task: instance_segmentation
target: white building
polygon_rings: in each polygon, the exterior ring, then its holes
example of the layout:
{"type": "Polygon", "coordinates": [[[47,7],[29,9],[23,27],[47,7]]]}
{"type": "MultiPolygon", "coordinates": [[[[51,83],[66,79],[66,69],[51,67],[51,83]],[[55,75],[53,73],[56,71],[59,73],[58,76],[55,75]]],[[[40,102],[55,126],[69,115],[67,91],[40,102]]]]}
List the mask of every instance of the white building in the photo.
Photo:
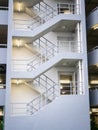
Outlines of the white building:
{"type": "MultiPolygon", "coordinates": [[[[0,61],[2,68],[6,67],[6,76],[5,80],[6,88],[4,87],[0,89],[0,93],[2,97],[0,100],[0,104],[4,109],[4,129],[7,130],[72,130],[90,130],[89,119],[89,102],[88,91],[87,56],[86,39],[85,16],[85,9],[84,0],[42,0],[9,0],[8,2],[10,6],[6,7],[7,4],[3,5],[3,1],[1,2],[0,9],[0,28],[1,30],[0,35],[2,36],[0,46],[0,61]],[[7,45],[7,48],[4,47],[7,45]]],[[[2,84],[2,78],[1,81],[2,84]]]]}

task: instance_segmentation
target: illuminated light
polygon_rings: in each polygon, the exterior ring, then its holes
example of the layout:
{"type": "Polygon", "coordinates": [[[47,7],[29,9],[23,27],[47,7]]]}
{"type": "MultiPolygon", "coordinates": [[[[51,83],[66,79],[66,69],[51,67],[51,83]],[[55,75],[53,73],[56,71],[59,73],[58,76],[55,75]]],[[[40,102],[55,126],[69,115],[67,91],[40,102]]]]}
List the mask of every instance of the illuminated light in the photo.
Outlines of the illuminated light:
{"type": "Polygon", "coordinates": [[[2,83],[2,79],[0,79],[0,83],[2,83]]]}
{"type": "Polygon", "coordinates": [[[98,67],[98,64],[95,66],[98,67]]]}
{"type": "Polygon", "coordinates": [[[16,43],[17,47],[23,46],[23,42],[20,38],[19,41],[18,39],[16,43]]]}
{"type": "Polygon", "coordinates": [[[98,84],[98,80],[93,80],[89,82],[91,83],[89,84],[98,84]]]}
{"type": "Polygon", "coordinates": [[[60,89],[63,89],[63,86],[61,84],[60,89]]]}
{"type": "Polygon", "coordinates": [[[21,40],[19,40],[17,44],[17,47],[20,47],[21,43],[21,40]]]}
{"type": "Polygon", "coordinates": [[[72,81],[68,80],[60,80],[60,83],[64,83],[67,84],[68,82],[68,84],[72,81]]]}
{"type": "Polygon", "coordinates": [[[3,116],[3,112],[1,108],[0,111],[0,116],[3,116]]]}
{"type": "Polygon", "coordinates": [[[92,114],[92,111],[88,112],[91,114],[92,114]]]}
{"type": "Polygon", "coordinates": [[[93,108],[92,111],[93,112],[98,112],[98,109],[97,108],[93,108]]]}
{"type": "Polygon", "coordinates": [[[95,25],[91,27],[91,28],[95,30],[98,29],[98,24],[95,25]]]}
{"type": "Polygon", "coordinates": [[[18,86],[21,82],[22,84],[22,81],[17,79],[16,82],[16,83],[18,86]]]}
{"type": "Polygon", "coordinates": [[[21,2],[19,0],[18,6],[18,10],[20,13],[21,9],[21,2]]]}
{"type": "Polygon", "coordinates": [[[18,85],[23,83],[23,81],[19,79],[16,79],[15,83],[18,85]]]}
{"type": "Polygon", "coordinates": [[[16,82],[17,86],[19,84],[19,80],[17,80],[16,82]]]}
{"type": "Polygon", "coordinates": [[[64,14],[71,14],[71,11],[69,10],[64,10],[64,14]]]}

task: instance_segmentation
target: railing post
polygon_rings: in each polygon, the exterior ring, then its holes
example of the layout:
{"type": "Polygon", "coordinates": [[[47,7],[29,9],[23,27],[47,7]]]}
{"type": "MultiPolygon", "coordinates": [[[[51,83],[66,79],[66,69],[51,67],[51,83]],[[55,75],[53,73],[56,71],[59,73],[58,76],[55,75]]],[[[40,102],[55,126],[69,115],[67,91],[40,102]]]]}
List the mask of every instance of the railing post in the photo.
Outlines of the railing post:
{"type": "Polygon", "coordinates": [[[70,94],[72,94],[72,82],[70,82],[70,94]]]}
{"type": "Polygon", "coordinates": [[[53,101],[55,98],[55,91],[56,93],[55,88],[55,83],[53,86],[53,101]]]}

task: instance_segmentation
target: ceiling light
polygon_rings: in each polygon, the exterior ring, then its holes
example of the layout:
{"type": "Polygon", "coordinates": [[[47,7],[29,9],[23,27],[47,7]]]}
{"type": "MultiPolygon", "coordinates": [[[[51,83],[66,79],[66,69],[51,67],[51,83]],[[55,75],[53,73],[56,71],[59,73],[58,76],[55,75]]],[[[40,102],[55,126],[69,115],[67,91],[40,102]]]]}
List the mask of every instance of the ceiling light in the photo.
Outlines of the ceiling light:
{"type": "Polygon", "coordinates": [[[17,47],[23,46],[23,41],[20,39],[18,39],[17,42],[17,47]]]}
{"type": "Polygon", "coordinates": [[[17,86],[19,84],[19,80],[17,80],[16,82],[17,86]]]}
{"type": "Polygon", "coordinates": [[[19,0],[18,5],[18,10],[20,13],[21,9],[21,1],[19,0]]]}

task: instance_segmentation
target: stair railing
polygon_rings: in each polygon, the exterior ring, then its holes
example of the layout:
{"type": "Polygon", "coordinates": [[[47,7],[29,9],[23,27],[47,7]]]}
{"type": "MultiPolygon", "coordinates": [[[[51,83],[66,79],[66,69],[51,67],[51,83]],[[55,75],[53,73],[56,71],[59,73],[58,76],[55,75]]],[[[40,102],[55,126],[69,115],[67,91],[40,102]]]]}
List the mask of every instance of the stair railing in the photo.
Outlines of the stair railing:
{"type": "Polygon", "coordinates": [[[57,15],[57,10],[52,7],[46,3],[44,2],[39,2],[39,3],[34,6],[33,6],[32,10],[35,11],[36,11],[36,14],[37,12],[40,17],[40,13],[44,15],[43,16],[42,19],[43,17],[45,21],[46,21],[52,18],[57,15]]]}
{"type": "Polygon", "coordinates": [[[44,106],[50,103],[56,98],[59,96],[59,92],[57,88],[57,86],[53,86],[49,88],[45,91],[47,92],[42,93],[41,95],[34,99],[30,102],[27,104],[28,108],[28,112],[32,115],[33,114],[39,110],[44,106]]]}
{"type": "Polygon", "coordinates": [[[80,5],[79,4],[69,3],[59,3],[57,4],[58,12],[59,14],[63,14],[61,13],[66,14],[80,14],[80,5]]]}
{"type": "Polygon", "coordinates": [[[50,59],[51,58],[55,56],[58,52],[58,46],[54,44],[45,38],[43,37],[40,38],[33,43],[33,48],[34,46],[37,50],[38,49],[39,54],[37,54],[33,60],[27,64],[28,71],[34,70],[36,68],[40,65],[44,63],[50,59]]]}
{"type": "Polygon", "coordinates": [[[0,10],[8,10],[8,7],[0,6],[0,10]]]}
{"type": "Polygon", "coordinates": [[[64,41],[60,40],[62,41],[57,41],[59,53],[66,52],[76,52],[80,53],[81,51],[81,42],[79,41],[68,41],[62,40],[64,41]]]}
{"type": "Polygon", "coordinates": [[[39,52],[39,49],[40,51],[41,49],[44,54],[45,55],[46,53],[47,57],[53,56],[52,57],[56,54],[58,53],[58,46],[54,44],[50,41],[44,37],[40,37],[40,38],[33,42],[33,46],[37,48],[39,52]]]}
{"type": "Polygon", "coordinates": [[[37,15],[28,20],[29,19],[13,19],[14,23],[14,28],[16,29],[31,30],[32,30],[37,27],[43,24],[49,20],[53,18],[58,15],[63,13],[64,14],[69,14],[70,13],[71,15],[71,13],[74,14],[76,13],[77,14],[75,10],[79,10],[79,5],[70,3],[71,4],[67,3],[63,3],[65,4],[58,3],[57,8],[58,9],[55,9],[49,5],[44,2],[41,2],[39,3],[32,8],[32,12],[33,10],[37,15]],[[66,11],[67,9],[67,12],[69,9],[69,13],[67,13],[63,11],[62,13],[61,9],[65,10],[66,11]]]}
{"type": "Polygon", "coordinates": [[[33,86],[36,86],[34,87],[41,89],[39,88],[43,89],[43,92],[47,92],[45,91],[51,87],[56,86],[58,85],[52,80],[44,74],[43,74],[38,77],[33,81],[32,82],[33,86]]]}

